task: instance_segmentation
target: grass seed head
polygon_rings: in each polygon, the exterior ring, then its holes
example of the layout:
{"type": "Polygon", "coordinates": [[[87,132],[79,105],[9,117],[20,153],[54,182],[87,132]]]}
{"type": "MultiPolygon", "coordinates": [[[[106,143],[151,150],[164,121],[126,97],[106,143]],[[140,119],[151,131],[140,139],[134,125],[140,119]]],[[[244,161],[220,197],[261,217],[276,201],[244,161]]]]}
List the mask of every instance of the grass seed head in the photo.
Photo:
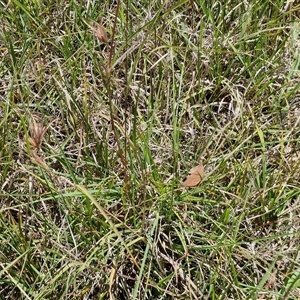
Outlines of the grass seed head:
{"type": "Polygon", "coordinates": [[[29,142],[32,147],[36,149],[39,149],[44,136],[48,128],[43,126],[43,123],[39,122],[36,122],[34,118],[32,118],[29,125],[30,133],[29,142]]]}
{"type": "Polygon", "coordinates": [[[103,43],[107,44],[108,42],[108,40],[106,32],[103,26],[101,25],[96,26],[98,27],[93,27],[93,32],[103,43]]]}

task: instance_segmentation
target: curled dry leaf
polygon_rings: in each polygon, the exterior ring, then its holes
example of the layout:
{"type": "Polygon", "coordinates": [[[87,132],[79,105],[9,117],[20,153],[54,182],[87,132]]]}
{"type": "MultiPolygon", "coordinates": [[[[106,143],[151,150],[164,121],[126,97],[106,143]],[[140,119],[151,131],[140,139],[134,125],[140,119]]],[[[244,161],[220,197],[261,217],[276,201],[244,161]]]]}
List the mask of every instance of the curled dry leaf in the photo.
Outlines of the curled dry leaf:
{"type": "Polygon", "coordinates": [[[200,161],[199,165],[191,169],[185,181],[180,184],[184,187],[194,187],[198,185],[202,181],[204,174],[204,167],[202,163],[202,161],[200,161]]]}

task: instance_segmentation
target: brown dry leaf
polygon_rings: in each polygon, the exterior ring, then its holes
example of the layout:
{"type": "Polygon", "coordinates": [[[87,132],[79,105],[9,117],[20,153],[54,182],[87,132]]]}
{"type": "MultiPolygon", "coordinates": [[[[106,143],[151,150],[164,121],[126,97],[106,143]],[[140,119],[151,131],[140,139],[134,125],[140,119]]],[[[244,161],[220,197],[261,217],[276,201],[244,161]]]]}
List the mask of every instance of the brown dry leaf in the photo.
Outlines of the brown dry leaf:
{"type": "Polygon", "coordinates": [[[202,181],[204,174],[204,167],[202,161],[200,161],[199,165],[191,169],[185,181],[180,184],[184,187],[194,187],[198,185],[202,181]]]}

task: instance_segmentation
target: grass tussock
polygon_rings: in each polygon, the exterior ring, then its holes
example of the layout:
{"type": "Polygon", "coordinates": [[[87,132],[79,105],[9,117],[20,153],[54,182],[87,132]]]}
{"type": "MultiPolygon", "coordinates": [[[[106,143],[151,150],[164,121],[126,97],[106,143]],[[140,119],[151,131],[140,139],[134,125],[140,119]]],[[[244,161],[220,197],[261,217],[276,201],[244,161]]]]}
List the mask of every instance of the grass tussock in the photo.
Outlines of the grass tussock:
{"type": "Polygon", "coordinates": [[[300,83],[299,4],[295,1],[234,1],[206,3],[202,1],[152,1],[148,3],[83,1],[18,1],[0,2],[0,116],[0,299],[299,299],[300,292],[299,235],[300,220],[299,157],[300,83]],[[193,189],[181,185],[190,170],[199,163],[201,158],[205,171],[201,184],[193,189]]]}

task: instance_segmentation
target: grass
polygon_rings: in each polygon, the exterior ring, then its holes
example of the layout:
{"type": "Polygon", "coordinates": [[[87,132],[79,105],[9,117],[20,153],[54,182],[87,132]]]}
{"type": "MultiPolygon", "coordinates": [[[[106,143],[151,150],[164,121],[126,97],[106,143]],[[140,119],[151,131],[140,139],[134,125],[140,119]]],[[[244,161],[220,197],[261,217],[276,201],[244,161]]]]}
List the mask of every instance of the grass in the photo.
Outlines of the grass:
{"type": "Polygon", "coordinates": [[[88,1],[40,1],[12,0],[7,3],[1,2],[0,65],[0,131],[0,299],[299,299],[300,292],[299,235],[299,110],[299,67],[300,59],[299,32],[299,3],[283,1],[218,2],[190,1],[110,2],[88,1]],[[206,173],[200,185],[194,188],[183,188],[180,183],[197,163],[202,156],[206,173]],[[102,42],[93,31],[100,23],[106,31],[109,43],[102,42]]]}

